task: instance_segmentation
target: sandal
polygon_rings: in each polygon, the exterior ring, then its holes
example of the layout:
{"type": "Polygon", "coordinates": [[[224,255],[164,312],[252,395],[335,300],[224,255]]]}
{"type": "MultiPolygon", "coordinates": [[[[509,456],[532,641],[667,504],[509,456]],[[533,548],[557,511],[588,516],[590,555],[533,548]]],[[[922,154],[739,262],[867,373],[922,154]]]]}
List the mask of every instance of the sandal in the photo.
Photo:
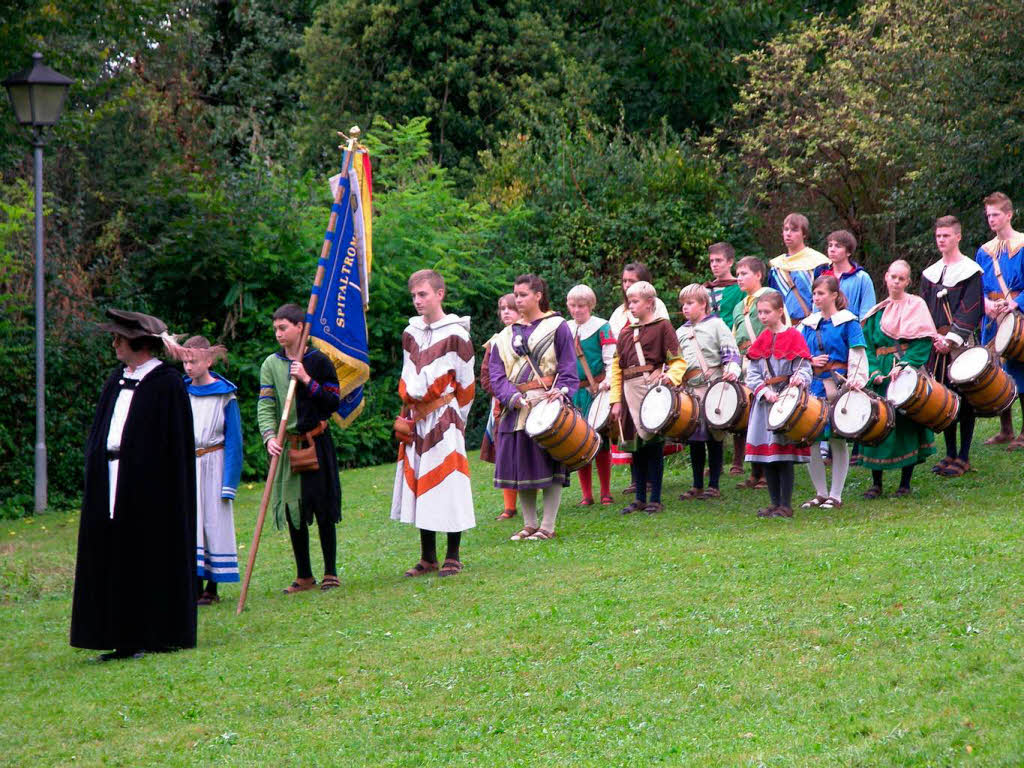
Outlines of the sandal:
{"type": "Polygon", "coordinates": [[[829,500],[828,497],[817,495],[800,505],[802,509],[809,509],[821,507],[823,506],[825,502],[829,500]]]}
{"type": "Polygon", "coordinates": [[[680,495],[678,499],[686,501],[693,500],[698,500],[703,498],[704,490],[703,488],[692,487],[687,491],[680,495]]]}
{"type": "Polygon", "coordinates": [[[785,506],[778,506],[774,508],[772,515],[773,517],[792,518],[794,513],[791,507],[785,506]]]}
{"type": "Polygon", "coordinates": [[[494,519],[499,520],[504,520],[509,519],[516,516],[516,509],[506,509],[494,519]]]}
{"type": "Polygon", "coordinates": [[[300,592],[312,590],[316,588],[317,583],[315,579],[311,577],[307,579],[295,579],[289,586],[281,591],[285,594],[294,594],[300,592]]]}
{"type": "Polygon", "coordinates": [[[862,494],[863,498],[871,500],[879,498],[882,494],[882,488],[879,486],[871,486],[862,494]]]}
{"type": "Polygon", "coordinates": [[[764,478],[757,480],[753,487],[754,490],[763,490],[767,489],[767,482],[764,478]]]}
{"type": "Polygon", "coordinates": [[[748,477],[741,481],[736,484],[736,489],[752,489],[756,486],[757,482],[754,478],[748,477]]]}
{"type": "Polygon", "coordinates": [[[742,465],[732,465],[729,470],[729,474],[734,476],[739,475],[743,475],[745,470],[742,465]]]}
{"type": "Polygon", "coordinates": [[[1000,432],[984,441],[984,445],[990,445],[1008,443],[1012,442],[1014,439],[1014,435],[1000,432]]]}
{"type": "Polygon", "coordinates": [[[614,499],[611,495],[601,496],[601,505],[610,505],[614,503],[614,499]]]}
{"type": "Polygon", "coordinates": [[[548,531],[542,528],[538,528],[533,534],[528,537],[528,540],[534,541],[554,539],[556,534],[552,531],[548,531]]]}
{"type": "Polygon", "coordinates": [[[633,501],[626,507],[620,510],[620,515],[628,515],[633,513],[642,509],[646,506],[646,502],[633,501]]]}
{"type": "Polygon", "coordinates": [[[404,577],[415,577],[439,570],[437,562],[429,562],[421,559],[411,568],[404,572],[404,577]]]}
{"type": "Polygon", "coordinates": [[[445,577],[458,574],[463,570],[463,563],[458,560],[452,559],[445,559],[443,564],[438,573],[439,577],[445,577]]]}
{"type": "Polygon", "coordinates": [[[893,495],[896,497],[904,497],[908,496],[912,494],[911,488],[900,486],[893,495]]]}
{"type": "Polygon", "coordinates": [[[584,498],[579,502],[578,507],[588,507],[594,505],[594,498],[584,498]]]}
{"type": "Polygon", "coordinates": [[[321,591],[327,591],[331,589],[341,587],[340,581],[336,575],[325,575],[322,580],[320,587],[321,591]]]}
{"type": "Polygon", "coordinates": [[[636,490],[635,483],[631,483],[630,485],[623,489],[622,494],[627,496],[635,494],[636,490]]]}
{"type": "Polygon", "coordinates": [[[721,498],[721,491],[717,488],[710,488],[705,489],[702,495],[702,499],[716,499],[721,498]]]}
{"type": "Polygon", "coordinates": [[[539,530],[539,528],[526,526],[514,535],[510,537],[510,541],[522,541],[529,538],[539,530]]]}
{"type": "Polygon", "coordinates": [[[1015,438],[1008,443],[1006,447],[1006,451],[1015,451],[1019,450],[1024,449],[1024,435],[1015,438]]]}
{"type": "Polygon", "coordinates": [[[756,514],[758,518],[768,518],[773,516],[775,511],[776,507],[772,506],[770,506],[759,509],[756,514]]]}
{"type": "Polygon", "coordinates": [[[833,497],[827,497],[819,506],[820,509],[838,509],[842,507],[842,501],[833,497]]]}
{"type": "Polygon", "coordinates": [[[931,469],[931,472],[942,475],[947,468],[956,460],[950,457],[946,456],[936,463],[931,469]]]}
{"type": "Polygon", "coordinates": [[[220,598],[218,594],[209,592],[204,590],[197,600],[197,605],[204,606],[220,602],[220,598]]]}
{"type": "Polygon", "coordinates": [[[664,508],[662,503],[658,502],[650,502],[644,507],[644,511],[650,514],[655,514],[661,512],[664,508]]]}
{"type": "Polygon", "coordinates": [[[950,461],[944,469],[937,473],[943,477],[959,477],[971,470],[970,464],[962,459],[958,458],[950,461]]]}

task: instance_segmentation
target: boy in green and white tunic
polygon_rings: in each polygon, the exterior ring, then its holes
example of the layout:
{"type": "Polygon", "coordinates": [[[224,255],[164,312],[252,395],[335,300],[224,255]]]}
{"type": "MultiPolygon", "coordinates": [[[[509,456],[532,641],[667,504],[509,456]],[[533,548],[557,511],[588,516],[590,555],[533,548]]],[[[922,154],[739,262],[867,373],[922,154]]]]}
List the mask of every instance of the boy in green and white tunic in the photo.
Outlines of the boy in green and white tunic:
{"type": "MultiPolygon", "coordinates": [[[[591,314],[596,304],[596,296],[590,287],[582,284],[573,287],[567,294],[567,306],[572,319],[567,322],[573,337],[580,386],[573,398],[573,402],[585,418],[598,392],[607,392],[611,385],[605,374],[615,356],[616,340],[607,321],[591,314]]],[[[611,455],[607,436],[602,436],[601,448],[595,458],[598,471],[602,505],[614,503],[610,488],[611,455]]],[[[594,504],[591,468],[589,464],[579,469],[578,476],[582,492],[581,506],[589,506],[594,504]]]]}

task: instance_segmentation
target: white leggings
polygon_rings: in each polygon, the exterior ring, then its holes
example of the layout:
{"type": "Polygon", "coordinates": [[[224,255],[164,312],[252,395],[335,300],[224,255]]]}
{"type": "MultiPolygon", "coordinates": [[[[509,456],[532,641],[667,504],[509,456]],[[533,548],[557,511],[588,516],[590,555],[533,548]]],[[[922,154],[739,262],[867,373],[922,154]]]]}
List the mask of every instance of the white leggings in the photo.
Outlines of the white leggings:
{"type": "Polygon", "coordinates": [[[830,497],[840,501],[849,469],[850,461],[850,453],[849,444],[843,439],[830,437],[829,441],[832,457],[832,474],[831,493],[827,488],[826,470],[822,456],[817,444],[811,446],[809,465],[809,473],[817,495],[824,497],[830,497]]]}

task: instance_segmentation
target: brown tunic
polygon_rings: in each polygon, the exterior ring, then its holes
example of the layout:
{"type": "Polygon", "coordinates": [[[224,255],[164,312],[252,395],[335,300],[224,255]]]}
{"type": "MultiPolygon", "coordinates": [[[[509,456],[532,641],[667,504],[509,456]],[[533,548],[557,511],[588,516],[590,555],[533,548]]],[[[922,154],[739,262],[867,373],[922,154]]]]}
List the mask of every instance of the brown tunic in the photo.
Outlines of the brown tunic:
{"type": "Polygon", "coordinates": [[[637,396],[641,401],[646,391],[647,381],[653,382],[660,378],[662,367],[669,361],[680,356],[678,339],[670,320],[662,319],[639,327],[638,341],[642,350],[645,364],[653,367],[652,371],[632,379],[626,370],[640,365],[634,341],[634,327],[629,325],[622,328],[617,339],[618,366],[623,371],[622,384],[623,393],[621,400],[623,404],[622,428],[624,442],[632,441],[637,435],[633,411],[628,405],[639,402],[637,396]],[[644,392],[636,392],[638,382],[644,382],[644,392]],[[627,396],[627,388],[632,389],[631,396],[627,396]]]}

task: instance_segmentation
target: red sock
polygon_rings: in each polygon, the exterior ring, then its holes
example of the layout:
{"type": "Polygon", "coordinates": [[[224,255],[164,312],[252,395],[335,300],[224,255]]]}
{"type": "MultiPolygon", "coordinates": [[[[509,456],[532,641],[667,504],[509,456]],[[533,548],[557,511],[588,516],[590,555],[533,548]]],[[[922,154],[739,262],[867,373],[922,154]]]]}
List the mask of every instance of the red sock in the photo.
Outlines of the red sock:
{"type": "Polygon", "coordinates": [[[502,489],[504,504],[504,508],[507,510],[515,510],[517,501],[517,491],[514,489],[502,489]]]}
{"type": "Polygon", "coordinates": [[[611,455],[609,451],[601,451],[596,456],[595,461],[597,468],[602,498],[611,497],[610,486],[611,455]]]}
{"type": "Polygon", "coordinates": [[[578,477],[583,494],[583,500],[588,500],[593,501],[592,482],[592,475],[591,466],[589,464],[578,470],[578,477]]]}

